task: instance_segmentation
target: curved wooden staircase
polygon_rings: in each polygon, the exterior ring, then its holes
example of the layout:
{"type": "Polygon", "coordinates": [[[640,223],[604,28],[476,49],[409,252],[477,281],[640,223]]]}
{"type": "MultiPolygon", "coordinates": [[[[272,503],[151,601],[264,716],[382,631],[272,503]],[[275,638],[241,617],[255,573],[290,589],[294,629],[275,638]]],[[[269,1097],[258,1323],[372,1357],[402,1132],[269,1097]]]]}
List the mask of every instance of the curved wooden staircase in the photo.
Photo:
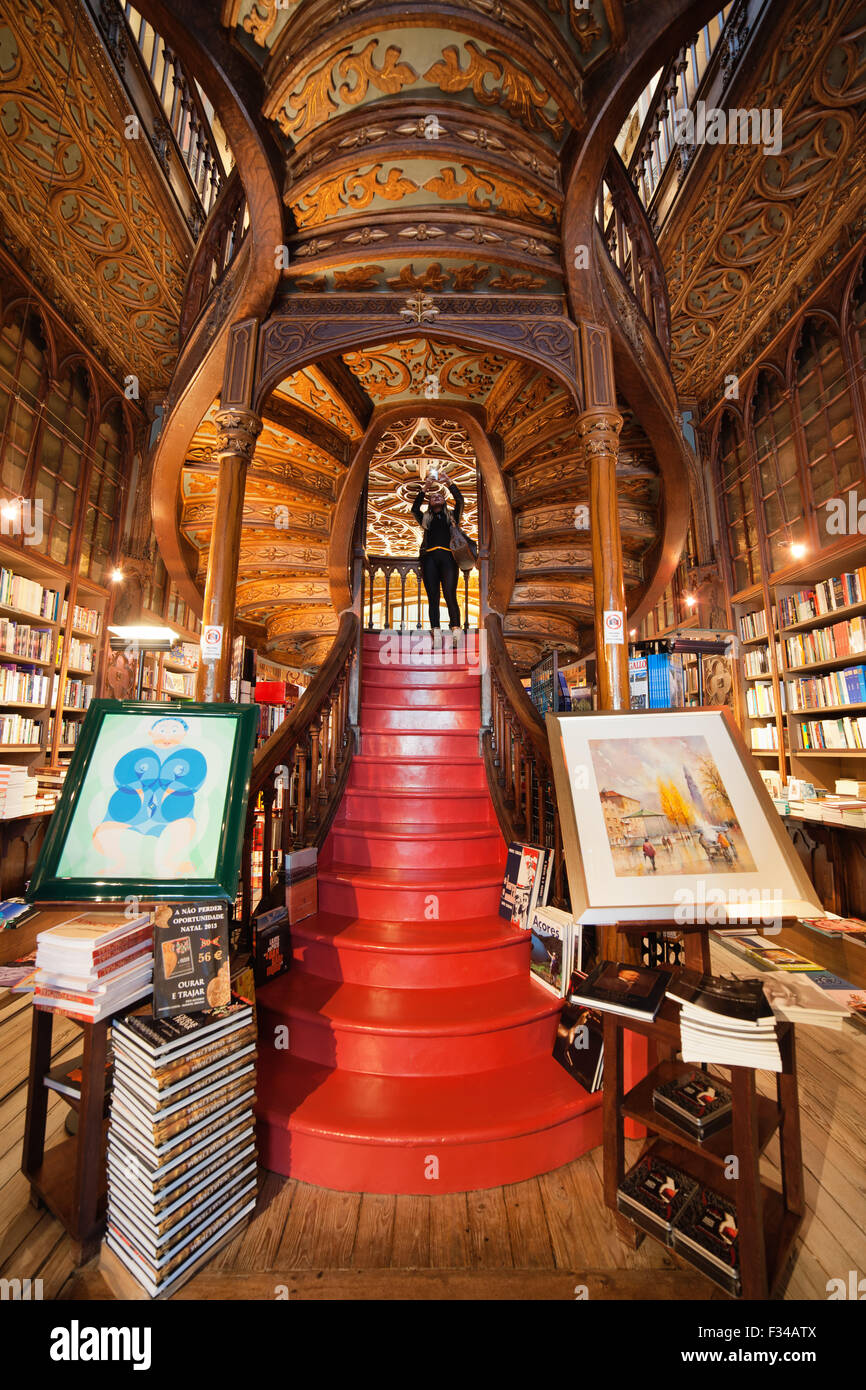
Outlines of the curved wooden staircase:
{"type": "Polygon", "coordinates": [[[464,654],[439,664],[392,663],[380,634],[364,634],[362,655],[361,752],[354,757],[342,803],[319,856],[319,913],[293,928],[293,969],[258,992],[260,1160],[269,1169],[335,1190],[429,1194],[477,1189],[511,1183],[557,1167],[601,1142],[601,1095],[587,1095],[551,1057],[560,1004],[529,976],[529,939],[497,915],[505,853],[478,746],[481,676],[464,654]]]}

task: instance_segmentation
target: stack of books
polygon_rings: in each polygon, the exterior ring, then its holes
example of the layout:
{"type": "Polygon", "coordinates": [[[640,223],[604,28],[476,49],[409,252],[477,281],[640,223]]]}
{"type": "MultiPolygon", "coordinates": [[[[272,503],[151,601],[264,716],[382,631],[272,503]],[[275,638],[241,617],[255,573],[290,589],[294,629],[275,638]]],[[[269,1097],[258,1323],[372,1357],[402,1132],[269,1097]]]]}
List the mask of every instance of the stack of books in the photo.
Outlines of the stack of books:
{"type": "Polygon", "coordinates": [[[0,819],[8,819],[32,815],[36,812],[37,784],[35,779],[30,777],[26,767],[22,766],[0,764],[0,819]]]}
{"type": "Polygon", "coordinates": [[[113,1025],[114,1074],[107,1148],[108,1182],[107,1245],[152,1298],[164,1296],[184,1283],[245,1220],[255,1205],[257,1169],[253,1109],[255,1099],[256,1033],[251,1005],[238,1002],[220,1010],[156,1020],[140,1013],[127,1016],[113,1025]]]}
{"type": "Polygon", "coordinates": [[[840,1030],[845,1020],[851,1016],[851,1011],[832,991],[820,987],[814,983],[812,974],[775,971],[766,975],[761,981],[765,996],[777,1017],[792,1022],[840,1030]]]}
{"type": "Polygon", "coordinates": [[[35,1007],[53,1010],[84,1022],[98,1022],[151,994],[153,967],[153,929],[150,912],[131,917],[118,913],[82,914],[37,935],[35,1007]]]}
{"type": "Polygon", "coordinates": [[[700,1062],[765,1069],[780,1072],[782,1064],[776,1031],[776,1017],[764,994],[761,981],[732,979],[683,970],[667,990],[667,996],[681,1004],[680,1025],[682,1058],[686,1062],[700,1062]]]}

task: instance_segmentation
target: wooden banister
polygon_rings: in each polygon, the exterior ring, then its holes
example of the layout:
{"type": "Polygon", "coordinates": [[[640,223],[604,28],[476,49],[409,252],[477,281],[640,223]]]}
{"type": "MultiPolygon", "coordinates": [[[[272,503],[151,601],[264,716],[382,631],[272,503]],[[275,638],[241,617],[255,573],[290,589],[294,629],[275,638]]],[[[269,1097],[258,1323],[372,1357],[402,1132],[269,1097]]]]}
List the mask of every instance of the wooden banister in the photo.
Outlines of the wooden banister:
{"type": "MultiPolygon", "coordinates": [[[[603,180],[610,192],[613,210],[606,224],[597,213],[597,219],[608,257],[621,278],[623,287],[654,333],[667,360],[670,352],[670,309],[664,267],[648,215],[619,155],[614,150],[607,164],[603,180]]],[[[603,209],[603,200],[600,192],[599,205],[603,209]]]]}
{"type": "Polygon", "coordinates": [[[541,717],[527,695],[507,650],[500,615],[490,612],[485,621],[486,647],[490,678],[491,717],[482,739],[482,748],[489,787],[502,833],[507,842],[518,841],[544,846],[554,851],[554,879],[551,899],[554,906],[567,906],[567,888],[562,855],[559,817],[554,779],[546,729],[541,717]]]}
{"type": "Polygon", "coordinates": [[[254,756],[241,867],[242,899],[242,924],[248,940],[253,910],[253,861],[258,823],[262,811],[262,851],[261,902],[268,905],[282,891],[285,855],[298,847],[322,845],[342,795],[354,751],[354,734],[350,721],[349,681],[361,626],[355,612],[343,612],[331,650],[299,702],[254,756]],[[279,837],[273,832],[279,822],[279,837]]]}

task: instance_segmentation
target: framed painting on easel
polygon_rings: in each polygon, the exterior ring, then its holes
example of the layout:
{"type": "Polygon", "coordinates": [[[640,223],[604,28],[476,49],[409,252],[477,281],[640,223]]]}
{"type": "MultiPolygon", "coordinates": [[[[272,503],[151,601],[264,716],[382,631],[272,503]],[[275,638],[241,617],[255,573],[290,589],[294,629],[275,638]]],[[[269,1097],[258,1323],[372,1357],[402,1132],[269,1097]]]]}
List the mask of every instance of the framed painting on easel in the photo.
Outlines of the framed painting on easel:
{"type": "Polygon", "coordinates": [[[573,914],[578,921],[602,925],[628,921],[706,922],[708,926],[745,922],[769,926],[794,917],[821,915],[819,900],[728,708],[679,711],[595,711],[576,714],[547,714],[547,720],[573,914]]]}

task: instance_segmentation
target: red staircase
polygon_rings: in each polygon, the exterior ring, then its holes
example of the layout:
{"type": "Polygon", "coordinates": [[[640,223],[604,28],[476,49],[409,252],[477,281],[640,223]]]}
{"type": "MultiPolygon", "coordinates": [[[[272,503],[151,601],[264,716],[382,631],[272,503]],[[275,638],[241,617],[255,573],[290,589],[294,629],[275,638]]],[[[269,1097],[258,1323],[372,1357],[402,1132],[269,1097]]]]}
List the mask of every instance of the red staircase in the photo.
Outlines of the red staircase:
{"type": "Polygon", "coordinates": [[[369,633],[363,638],[361,738],[345,795],[319,859],[319,913],[293,927],[293,969],[257,992],[260,1043],[258,1116],[261,1161],[267,1168],[329,1189],[386,1193],[439,1193],[477,1189],[513,1182],[560,1166],[601,1141],[601,1097],[587,1095],[551,1057],[559,1003],[529,976],[529,940],[497,915],[505,853],[479,753],[480,677],[478,667],[447,649],[438,664],[392,663],[386,637],[369,633]]]}

